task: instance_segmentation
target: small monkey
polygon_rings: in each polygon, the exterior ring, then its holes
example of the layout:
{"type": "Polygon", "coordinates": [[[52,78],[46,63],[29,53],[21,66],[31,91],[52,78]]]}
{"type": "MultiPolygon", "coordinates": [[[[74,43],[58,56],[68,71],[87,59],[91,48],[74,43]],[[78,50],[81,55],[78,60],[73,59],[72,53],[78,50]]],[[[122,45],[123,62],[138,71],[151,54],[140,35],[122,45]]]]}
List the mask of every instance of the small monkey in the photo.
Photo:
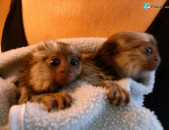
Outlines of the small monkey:
{"type": "MultiPolygon", "coordinates": [[[[157,43],[155,39],[152,35],[146,33],[130,31],[125,31],[113,35],[102,45],[100,49],[94,53],[84,58],[83,65],[90,62],[93,66],[93,64],[102,70],[106,75],[111,76],[114,80],[118,80],[124,78],[132,78],[138,82],[142,83],[145,85],[147,85],[149,81],[150,77],[150,72],[156,70],[160,63],[160,57],[157,48],[157,43]]],[[[117,95],[121,95],[123,96],[125,94],[119,94],[120,91],[114,91],[115,89],[114,90],[110,90],[108,97],[111,101],[114,98],[111,98],[117,95]],[[112,92],[115,95],[113,96],[112,92]]],[[[119,100],[121,105],[121,98],[116,98],[114,102],[115,105],[119,100]]]]}
{"type": "Polygon", "coordinates": [[[58,92],[60,88],[78,79],[82,79],[96,86],[102,86],[110,89],[109,97],[114,101],[121,99],[119,102],[111,102],[116,105],[120,105],[124,102],[128,103],[130,99],[129,100],[129,95],[127,91],[123,89],[113,82],[112,77],[104,73],[101,69],[90,62],[86,62],[83,59],[84,65],[82,65],[81,58],[81,54],[75,46],[63,43],[51,41],[49,41],[39,46],[29,53],[25,59],[23,64],[23,68],[20,75],[19,80],[18,87],[19,85],[20,95],[19,104],[25,103],[27,101],[42,103],[46,106],[49,112],[55,105],[59,109],[63,109],[71,105],[72,100],[69,94],[64,91],[58,92]],[[114,95],[113,90],[115,90],[119,95],[114,95]],[[82,67],[83,70],[81,74],[82,67]]]}
{"type": "Polygon", "coordinates": [[[50,111],[51,110],[53,106],[57,106],[57,109],[62,109],[68,106],[70,106],[72,100],[68,93],[62,91],[58,92],[60,88],[61,88],[65,85],[70,83],[77,79],[81,72],[81,54],[76,47],[72,45],[59,42],[51,41],[47,41],[46,43],[42,44],[28,54],[23,63],[23,67],[18,81],[19,81],[18,86],[19,86],[20,96],[18,103],[21,104],[25,103],[27,101],[37,102],[42,103],[46,105],[48,110],[50,111]]]}
{"type": "MultiPolygon", "coordinates": [[[[105,87],[109,90],[108,97],[111,103],[117,105],[121,105],[123,102],[128,103],[130,100],[129,93],[114,82],[115,81],[120,79],[129,77],[133,79],[146,85],[149,77],[149,72],[157,69],[160,62],[160,58],[157,49],[156,45],[156,41],[152,35],[146,33],[127,31],[129,32],[124,32],[118,33],[110,37],[103,45],[99,50],[92,54],[83,57],[82,62],[82,72],[78,71],[78,76],[79,75],[78,79],[82,79],[96,86],[101,86],[105,87]]],[[[43,103],[51,108],[53,107],[53,104],[57,104],[61,102],[60,108],[64,108],[64,101],[70,106],[71,99],[68,94],[64,92],[60,93],[50,94],[50,92],[55,92],[52,86],[50,91],[45,91],[49,94],[42,94],[36,95],[31,96],[30,101],[43,101],[43,103]],[[62,100],[58,100],[58,96],[62,97],[62,100]],[[53,102],[53,98],[57,100],[53,102]]],[[[59,84],[64,86],[64,82],[59,84]]],[[[38,70],[38,66],[34,71],[38,70]]],[[[40,67],[44,70],[43,66],[40,67]]],[[[38,75],[34,76],[38,78],[38,75]]],[[[37,83],[34,80],[33,83],[37,83]]],[[[39,81],[41,80],[36,80],[39,81]]],[[[66,82],[69,83],[71,82],[66,82]]],[[[58,83],[53,83],[56,84],[58,83]]]]}

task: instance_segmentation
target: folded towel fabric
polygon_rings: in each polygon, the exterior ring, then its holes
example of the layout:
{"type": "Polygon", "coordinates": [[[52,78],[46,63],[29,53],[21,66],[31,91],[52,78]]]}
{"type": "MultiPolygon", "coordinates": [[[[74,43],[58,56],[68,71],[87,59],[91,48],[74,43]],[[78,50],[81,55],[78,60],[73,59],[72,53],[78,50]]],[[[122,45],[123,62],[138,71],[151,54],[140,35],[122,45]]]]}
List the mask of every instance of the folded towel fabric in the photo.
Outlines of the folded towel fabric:
{"type": "MultiPolygon", "coordinates": [[[[83,130],[89,129],[93,130],[98,129],[114,130],[125,129],[137,130],[148,129],[156,129],[160,130],[163,129],[155,114],[148,109],[143,106],[143,96],[148,93],[152,92],[153,88],[154,80],[154,72],[151,73],[151,78],[149,82],[149,85],[145,86],[142,84],[138,83],[131,79],[124,79],[117,82],[130,92],[131,102],[127,105],[123,105],[119,107],[111,105],[107,99],[106,94],[107,90],[101,87],[96,87],[91,85],[86,82],[82,81],[78,81],[72,84],[67,87],[69,92],[73,99],[71,107],[64,110],[47,112],[44,106],[39,104],[29,102],[25,104],[21,105],[15,105],[17,96],[16,89],[17,89],[14,84],[18,76],[19,71],[22,65],[22,60],[28,52],[29,52],[39,44],[36,45],[20,48],[3,53],[0,54],[0,60],[1,58],[0,67],[0,112],[3,114],[0,114],[0,125],[5,125],[7,122],[8,113],[10,108],[9,120],[8,124],[11,130],[24,129],[60,129],[64,130],[68,129],[77,130],[83,130]],[[10,109],[11,105],[13,107],[10,109]]],[[[67,43],[76,44],[83,53],[88,53],[96,51],[102,44],[106,39],[104,38],[70,38],[68,39],[63,39],[59,40],[67,43]]]]}

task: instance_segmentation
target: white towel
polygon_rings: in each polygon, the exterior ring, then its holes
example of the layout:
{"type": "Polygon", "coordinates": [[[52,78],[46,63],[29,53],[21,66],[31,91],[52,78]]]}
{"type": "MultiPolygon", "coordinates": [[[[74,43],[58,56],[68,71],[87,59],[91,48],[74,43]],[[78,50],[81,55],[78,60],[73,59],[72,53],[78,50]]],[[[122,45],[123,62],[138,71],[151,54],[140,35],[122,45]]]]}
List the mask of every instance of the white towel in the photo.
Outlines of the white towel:
{"type": "MultiPolygon", "coordinates": [[[[111,105],[108,100],[106,94],[107,94],[107,90],[101,87],[92,86],[86,82],[82,81],[78,81],[70,85],[68,90],[73,99],[72,106],[64,110],[47,112],[44,106],[39,104],[29,102],[25,104],[21,105],[13,105],[16,104],[16,88],[13,82],[17,79],[19,70],[20,70],[22,64],[22,60],[28,52],[29,52],[38,45],[25,47],[13,50],[0,54],[0,100],[0,126],[7,124],[7,117],[10,108],[9,120],[8,125],[11,130],[30,129],[45,129],[53,130],[51,129],[68,130],[87,130],[85,129],[94,130],[96,129],[101,130],[121,130],[125,129],[130,130],[159,130],[163,129],[160,123],[155,114],[148,109],[143,106],[143,96],[148,93],[152,92],[153,88],[154,80],[154,72],[152,72],[150,81],[148,86],[143,86],[145,85],[136,82],[131,79],[124,79],[117,82],[122,85],[126,89],[130,92],[131,102],[127,105],[123,105],[119,107],[111,105]],[[11,105],[13,107],[10,109],[11,105]]],[[[72,38],[70,39],[64,39],[58,40],[65,42],[77,45],[81,51],[87,53],[96,51],[102,44],[106,39],[104,38],[72,38]]]]}

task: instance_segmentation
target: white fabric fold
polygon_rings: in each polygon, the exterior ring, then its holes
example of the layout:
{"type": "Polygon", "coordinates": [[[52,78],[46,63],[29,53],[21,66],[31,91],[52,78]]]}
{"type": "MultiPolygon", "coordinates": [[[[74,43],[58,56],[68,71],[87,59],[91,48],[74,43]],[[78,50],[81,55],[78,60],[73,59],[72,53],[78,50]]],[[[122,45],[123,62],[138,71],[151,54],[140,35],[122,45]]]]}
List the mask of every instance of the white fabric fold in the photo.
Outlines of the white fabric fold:
{"type": "MultiPolygon", "coordinates": [[[[25,129],[23,130],[31,129],[68,130],[96,130],[94,129],[103,130],[141,130],[152,130],[156,129],[160,130],[163,129],[160,123],[155,114],[148,109],[143,107],[144,95],[152,92],[154,83],[154,72],[151,73],[151,78],[148,85],[146,86],[135,81],[131,79],[123,79],[117,82],[126,89],[130,92],[131,102],[127,105],[123,104],[123,105],[119,107],[111,105],[107,98],[107,90],[102,87],[96,87],[91,85],[84,81],[78,81],[68,86],[67,90],[73,98],[73,102],[71,106],[67,109],[58,111],[54,110],[47,112],[45,107],[41,104],[31,103],[29,102],[25,104],[21,105],[16,105],[17,95],[17,89],[14,84],[14,81],[18,78],[18,73],[22,65],[22,60],[28,52],[29,52],[39,44],[36,45],[25,47],[9,51],[4,53],[0,53],[0,113],[0,126],[7,124],[8,113],[9,111],[9,120],[8,125],[11,130],[16,130],[25,129]]],[[[68,39],[61,39],[59,40],[67,43],[76,44],[83,53],[87,53],[96,51],[102,44],[106,39],[104,38],[70,38],[68,39]]]]}

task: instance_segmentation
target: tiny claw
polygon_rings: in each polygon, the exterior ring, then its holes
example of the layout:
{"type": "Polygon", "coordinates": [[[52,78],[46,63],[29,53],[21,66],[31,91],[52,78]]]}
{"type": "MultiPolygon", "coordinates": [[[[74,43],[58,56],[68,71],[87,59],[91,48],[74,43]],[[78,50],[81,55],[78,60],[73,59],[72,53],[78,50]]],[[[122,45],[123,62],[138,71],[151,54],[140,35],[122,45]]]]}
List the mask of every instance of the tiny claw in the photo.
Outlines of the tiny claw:
{"type": "Polygon", "coordinates": [[[128,103],[130,102],[130,97],[129,92],[125,90],[121,87],[118,85],[116,84],[110,87],[109,88],[108,99],[109,99],[111,104],[118,106],[120,106],[124,103],[123,102],[127,104],[128,103]]]}

